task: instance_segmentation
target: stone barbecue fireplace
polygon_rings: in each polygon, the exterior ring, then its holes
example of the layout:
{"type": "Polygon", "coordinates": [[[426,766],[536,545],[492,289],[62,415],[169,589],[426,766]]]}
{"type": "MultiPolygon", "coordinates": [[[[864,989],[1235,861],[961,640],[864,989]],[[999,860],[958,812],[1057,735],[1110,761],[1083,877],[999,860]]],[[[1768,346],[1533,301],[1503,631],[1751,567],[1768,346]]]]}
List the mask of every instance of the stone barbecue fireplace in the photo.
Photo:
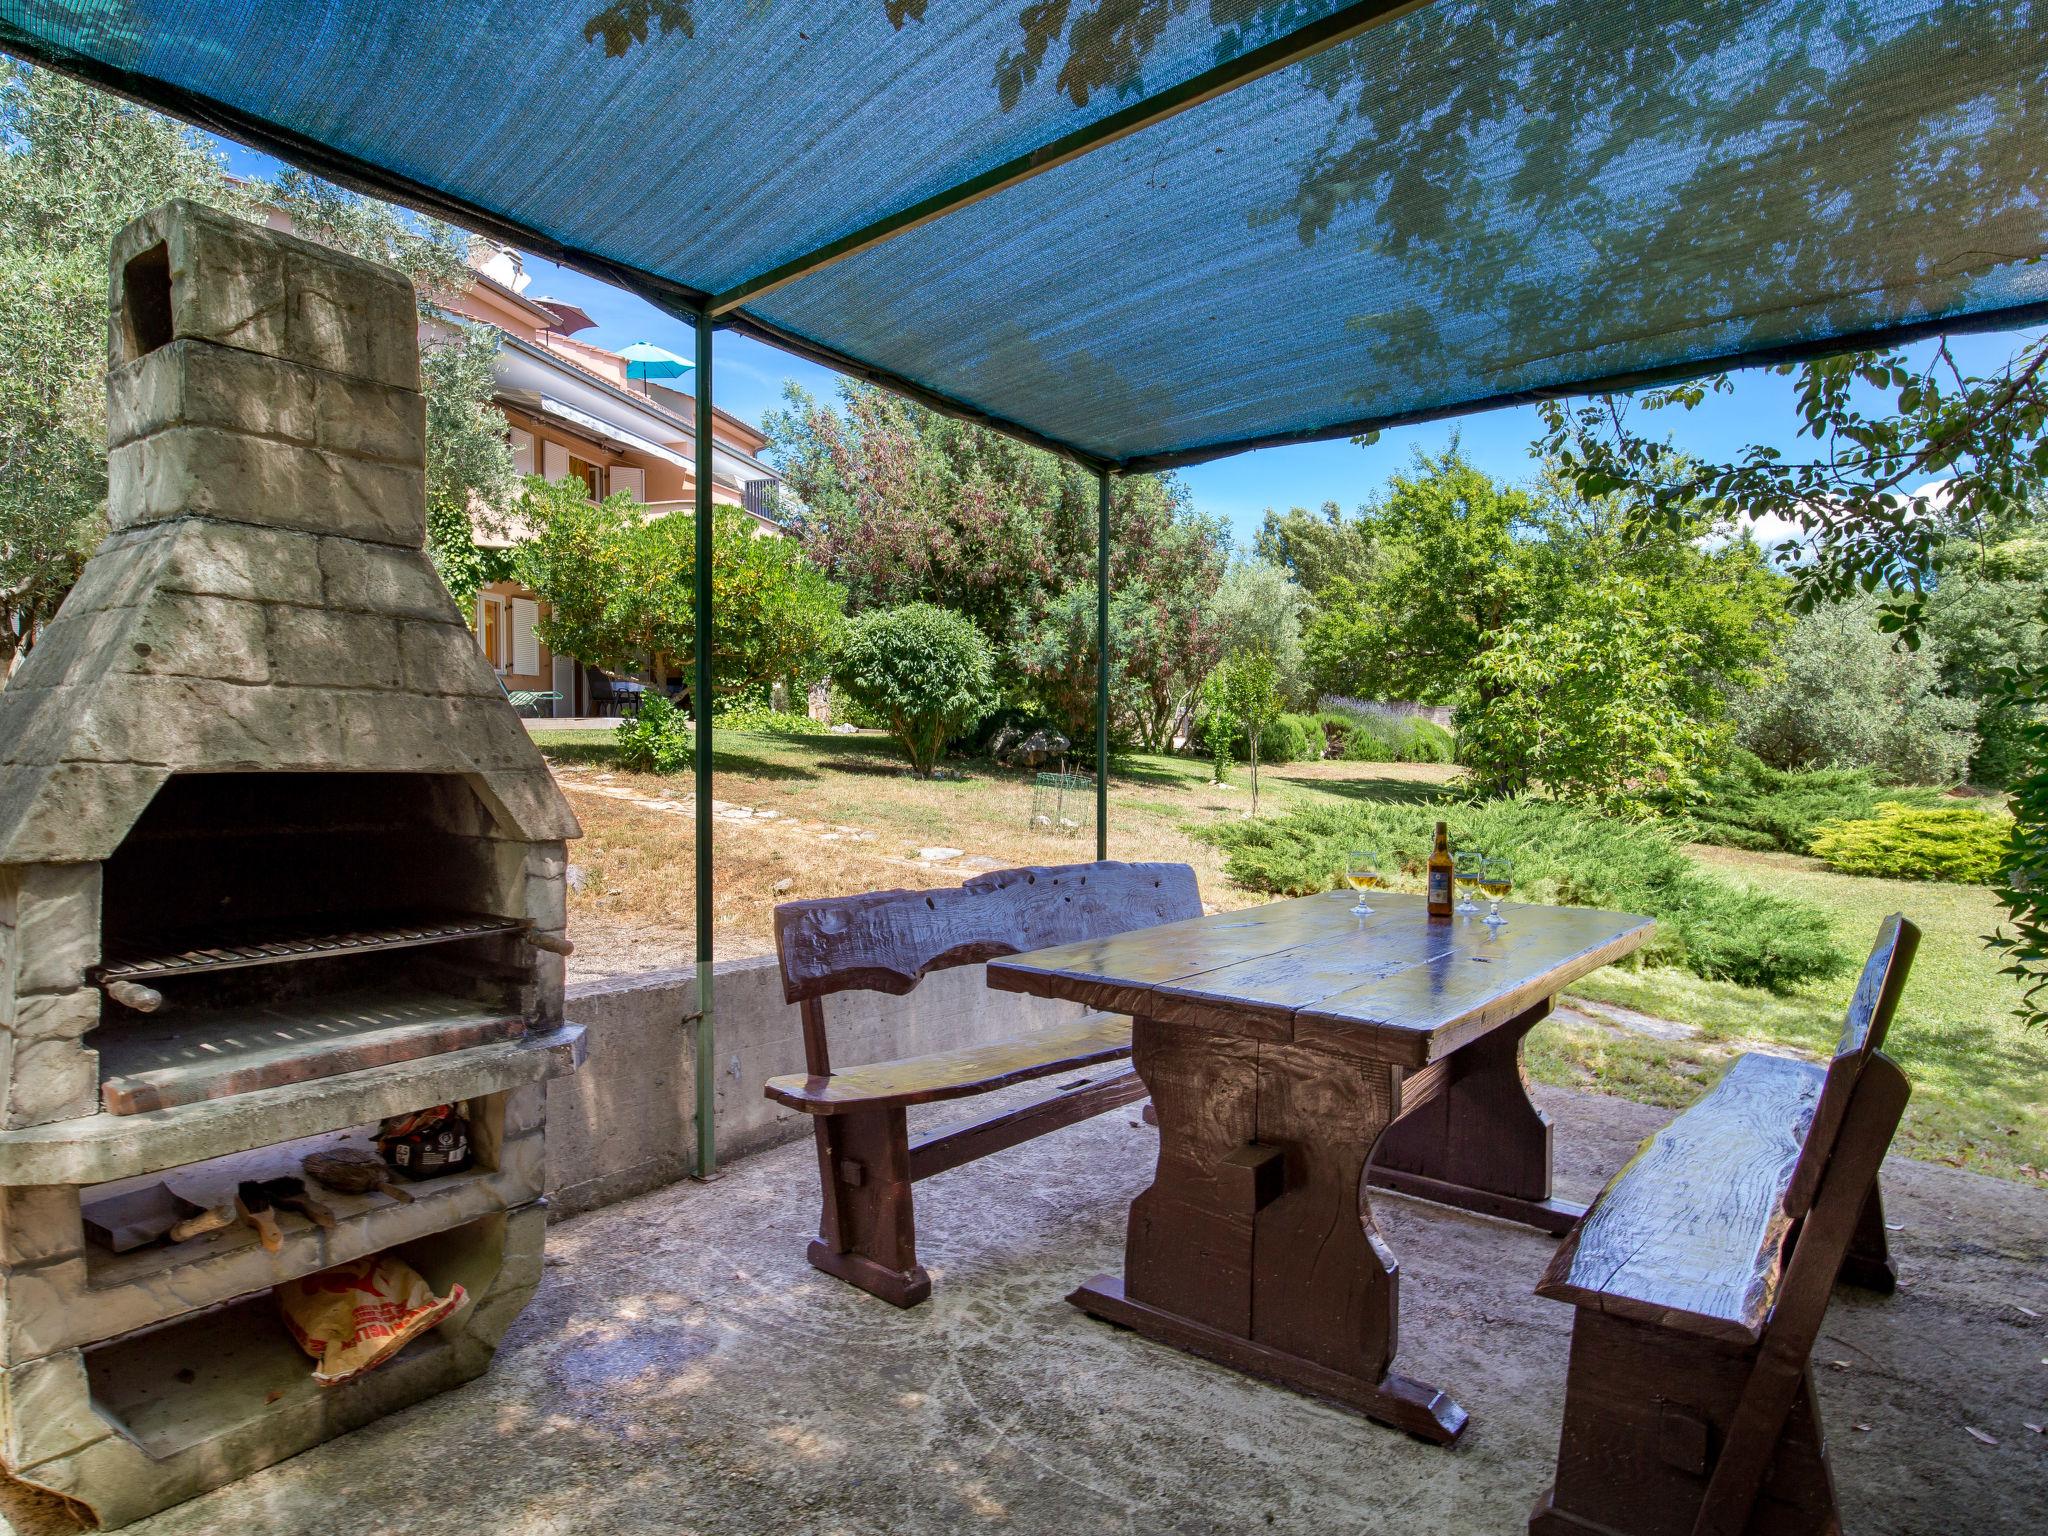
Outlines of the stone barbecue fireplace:
{"type": "Polygon", "coordinates": [[[0,1460],[10,1476],[82,1502],[107,1526],[128,1522],[478,1374],[539,1279],[545,1082],[578,1064],[582,1032],[562,1022],[563,842],[579,829],[424,552],[424,430],[412,288],[400,274],[182,202],[142,217],[114,240],[110,300],[110,535],[0,701],[0,1460]],[[275,1254],[246,1225],[120,1249],[94,1234],[159,1187],[196,1206],[230,1201],[240,1181],[298,1174],[309,1151],[371,1145],[379,1121],[444,1104],[467,1105],[475,1166],[410,1186],[414,1199],[314,1191],[335,1213],[331,1229],[286,1212],[275,1254]],[[371,1376],[324,1390],[276,1314],[272,1285],[387,1250],[405,1257],[440,1293],[459,1281],[470,1303],[371,1376]]]}

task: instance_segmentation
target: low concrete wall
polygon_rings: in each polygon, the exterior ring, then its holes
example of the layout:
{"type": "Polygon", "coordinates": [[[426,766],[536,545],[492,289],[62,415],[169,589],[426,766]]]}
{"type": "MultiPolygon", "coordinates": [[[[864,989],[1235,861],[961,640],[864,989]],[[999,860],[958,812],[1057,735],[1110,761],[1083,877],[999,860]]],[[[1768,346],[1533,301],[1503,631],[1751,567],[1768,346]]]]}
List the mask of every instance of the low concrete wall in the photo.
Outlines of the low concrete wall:
{"type": "MultiPolygon", "coordinates": [[[[581,1070],[548,1088],[548,1185],[553,1216],[560,1217],[604,1205],[676,1180],[692,1171],[695,1142],[696,984],[691,970],[669,970],[569,987],[565,1016],[588,1030],[589,1058],[581,1070]]],[[[783,1001],[775,960],[767,957],[721,963],[714,968],[717,1154],[724,1160],[808,1134],[807,1117],[764,1098],[761,1086],[768,1077],[804,1070],[799,1010],[783,1001]]],[[[825,1002],[834,1062],[848,1066],[998,1040],[1048,1027],[1081,1011],[1076,1006],[988,989],[982,965],[936,972],[906,997],[855,991],[825,1002]]]]}

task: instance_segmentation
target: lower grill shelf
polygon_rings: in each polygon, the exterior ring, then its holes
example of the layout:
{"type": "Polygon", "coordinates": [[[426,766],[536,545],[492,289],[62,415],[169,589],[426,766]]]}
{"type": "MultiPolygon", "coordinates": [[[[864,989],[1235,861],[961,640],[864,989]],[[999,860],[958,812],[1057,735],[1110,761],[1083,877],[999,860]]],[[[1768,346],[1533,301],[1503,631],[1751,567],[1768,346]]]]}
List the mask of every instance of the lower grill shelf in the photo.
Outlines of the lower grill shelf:
{"type": "Polygon", "coordinates": [[[100,1054],[102,1104],[113,1115],[137,1114],[367,1069],[514,1038],[525,1031],[522,1016],[425,989],[367,989],[291,1003],[149,1017],[97,1032],[90,1040],[100,1054]]]}

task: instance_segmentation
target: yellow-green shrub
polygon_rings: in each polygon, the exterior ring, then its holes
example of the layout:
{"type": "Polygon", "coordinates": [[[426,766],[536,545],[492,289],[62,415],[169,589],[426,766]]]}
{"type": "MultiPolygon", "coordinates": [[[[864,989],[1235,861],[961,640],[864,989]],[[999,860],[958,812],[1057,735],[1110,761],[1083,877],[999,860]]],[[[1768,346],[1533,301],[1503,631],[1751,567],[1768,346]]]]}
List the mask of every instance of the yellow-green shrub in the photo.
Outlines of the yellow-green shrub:
{"type": "Polygon", "coordinates": [[[1873,815],[1864,819],[1827,821],[1813,836],[1810,850],[1830,867],[1842,873],[1883,878],[1987,884],[1995,879],[2008,857],[2012,819],[1967,807],[1919,808],[1889,801],[1878,804],[1873,815]]]}

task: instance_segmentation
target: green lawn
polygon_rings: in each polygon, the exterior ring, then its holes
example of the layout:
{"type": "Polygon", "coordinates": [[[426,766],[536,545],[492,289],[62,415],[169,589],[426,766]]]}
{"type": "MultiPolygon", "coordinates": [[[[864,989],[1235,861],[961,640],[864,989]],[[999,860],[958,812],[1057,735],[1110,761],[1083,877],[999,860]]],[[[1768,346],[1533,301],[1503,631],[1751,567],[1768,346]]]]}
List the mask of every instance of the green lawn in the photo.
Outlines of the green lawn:
{"type": "MultiPolygon", "coordinates": [[[[1910,1154],[2009,1177],[2043,1179],[2048,1162],[2048,1034],[2022,1027],[2012,1013],[2017,991],[1980,940],[1997,925],[1998,905],[1984,888],[1868,879],[1833,874],[1809,858],[1700,848],[1696,856],[1725,875],[1814,902],[1830,913],[1841,948],[1861,958],[1886,914],[1901,911],[1923,929],[1923,937],[1887,1048],[1911,1077],[1915,1090],[1898,1143],[1910,1154]]],[[[1781,997],[1668,970],[1609,968],[1578,984],[1577,994],[1695,1025],[1701,1032],[1692,1040],[1670,1042],[1549,1023],[1531,1037],[1530,1070],[1545,1081],[1590,1086],[1647,1102],[1679,1106],[1695,1098],[1735,1054],[1758,1046],[1823,1054],[1831,1048],[1855,977],[1850,973],[1781,997]]]]}
{"type": "MultiPolygon", "coordinates": [[[[1070,839],[1030,831],[1031,774],[978,763],[950,766],[946,779],[917,782],[881,736],[792,737],[732,732],[718,738],[716,798],[778,813],[774,822],[719,829],[717,903],[721,939],[765,949],[775,901],[881,887],[957,883],[958,866],[917,864],[917,849],[939,844],[1007,863],[1052,863],[1092,857],[1092,831],[1070,839]],[[820,838],[820,833],[848,826],[876,834],[864,842],[820,838]]],[[[1904,911],[1925,933],[1889,1047],[1915,1082],[1900,1149],[2004,1177],[2048,1180],[2048,1034],[2023,1029],[2011,1015],[2016,991],[1980,941],[1997,923],[1997,907],[1986,889],[1862,879],[1832,874],[1808,858],[1701,848],[1694,855],[1724,875],[1814,902],[1831,916],[1842,952],[1861,960],[1887,912],[1904,911]]],[[[1612,966],[1578,984],[1575,994],[1697,1027],[1697,1035],[1675,1041],[1553,1019],[1530,1036],[1529,1066],[1536,1078],[1678,1108],[1698,1097],[1743,1049],[1765,1048],[1825,1055],[1838,1032],[1854,972],[1780,996],[1675,970],[1612,966]]],[[[588,835],[573,857],[590,872],[573,920],[688,926],[689,823],[572,791],[610,768],[609,733],[537,731],[537,738],[570,788],[588,835]]],[[[1264,899],[1227,881],[1219,852],[1190,834],[1201,826],[1248,813],[1250,794],[1242,768],[1229,789],[1211,785],[1206,763],[1136,754],[1117,758],[1112,775],[1111,857],[1182,860],[1195,866],[1206,900],[1229,908],[1264,899]]],[[[1261,814],[1319,802],[1394,799],[1415,803],[1447,796],[1452,770],[1436,766],[1317,763],[1270,769],[1262,776],[1261,814]]],[[[669,795],[688,791],[688,774],[665,779],[612,773],[606,782],[669,795]]]]}

